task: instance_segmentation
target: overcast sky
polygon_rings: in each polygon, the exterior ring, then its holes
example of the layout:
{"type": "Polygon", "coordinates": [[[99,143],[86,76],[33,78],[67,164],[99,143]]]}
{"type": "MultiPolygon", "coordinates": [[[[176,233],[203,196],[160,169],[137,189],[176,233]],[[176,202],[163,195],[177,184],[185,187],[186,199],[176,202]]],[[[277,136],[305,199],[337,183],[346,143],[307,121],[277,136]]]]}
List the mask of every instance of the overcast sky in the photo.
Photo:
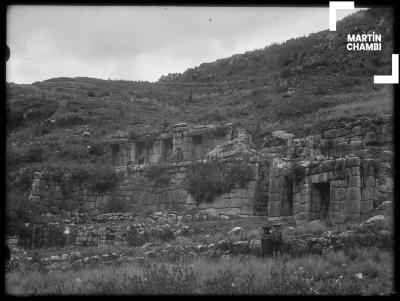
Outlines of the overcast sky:
{"type": "MultiPolygon", "coordinates": [[[[10,48],[11,55],[6,67],[7,75],[7,82],[30,83],[56,77],[76,77],[81,76],[108,79],[140,80],[155,81],[162,75],[184,71],[200,64],[269,45],[322,30],[328,29],[328,7],[323,8],[297,7],[290,8],[260,7],[156,7],[124,6],[110,7],[80,6],[9,6],[7,17],[7,44],[10,48]]],[[[341,18],[357,10],[338,11],[338,18],[341,18]]]]}

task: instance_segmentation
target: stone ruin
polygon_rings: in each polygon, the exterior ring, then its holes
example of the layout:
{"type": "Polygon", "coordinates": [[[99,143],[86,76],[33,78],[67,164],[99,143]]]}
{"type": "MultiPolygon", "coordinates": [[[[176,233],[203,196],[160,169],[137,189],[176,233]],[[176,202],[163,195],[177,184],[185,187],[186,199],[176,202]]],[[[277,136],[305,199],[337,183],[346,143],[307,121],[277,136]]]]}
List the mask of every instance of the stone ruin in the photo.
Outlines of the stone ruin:
{"type": "Polygon", "coordinates": [[[393,191],[392,116],[386,115],[380,118],[364,118],[324,132],[319,135],[296,138],[293,134],[282,131],[276,131],[266,138],[261,149],[255,151],[251,136],[246,130],[230,124],[222,126],[198,126],[178,124],[156,135],[140,135],[136,137],[119,137],[105,141],[107,162],[114,164],[116,169],[123,174],[123,179],[115,191],[101,194],[89,191],[87,187],[73,187],[72,193],[66,196],[60,187],[53,183],[49,183],[42,179],[40,173],[36,173],[29,199],[43,206],[46,212],[68,218],[83,213],[93,216],[106,212],[108,202],[122,200],[126,203],[125,211],[139,214],[156,211],[175,212],[182,210],[196,210],[209,216],[217,218],[224,216],[238,216],[245,217],[259,215],[273,218],[287,216],[300,220],[328,219],[333,222],[340,222],[371,210],[384,200],[391,200],[393,191]],[[185,175],[195,163],[204,162],[214,159],[229,163],[240,159],[251,166],[254,178],[244,187],[237,187],[217,197],[210,203],[196,203],[185,186],[185,175]],[[168,177],[168,182],[160,183],[146,177],[146,169],[150,166],[158,166],[168,177]]]}

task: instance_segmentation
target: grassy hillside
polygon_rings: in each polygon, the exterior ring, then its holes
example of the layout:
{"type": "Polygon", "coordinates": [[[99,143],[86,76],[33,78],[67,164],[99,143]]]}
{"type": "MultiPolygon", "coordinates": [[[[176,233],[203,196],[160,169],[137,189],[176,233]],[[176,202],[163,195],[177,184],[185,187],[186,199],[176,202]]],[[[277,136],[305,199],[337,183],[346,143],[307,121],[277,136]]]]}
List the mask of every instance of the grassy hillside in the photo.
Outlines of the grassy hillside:
{"type": "Polygon", "coordinates": [[[27,85],[7,83],[7,189],[9,194],[16,189],[23,191],[8,197],[9,203],[16,203],[26,192],[32,179],[33,171],[52,165],[64,167],[80,164],[94,164],[101,161],[102,150],[98,142],[109,136],[132,134],[147,131],[156,131],[178,122],[196,123],[201,124],[227,122],[239,123],[251,131],[258,146],[264,136],[277,129],[289,130],[299,137],[318,132],[365,115],[378,115],[392,112],[393,92],[390,86],[373,84],[373,74],[391,74],[391,55],[393,51],[393,18],[391,10],[375,8],[349,16],[338,23],[336,32],[323,31],[270,46],[201,65],[178,74],[164,76],[156,83],[143,82],[104,80],[89,78],[55,78],[27,85]],[[382,52],[352,52],[345,50],[346,34],[373,32],[382,34],[382,52]],[[81,135],[87,131],[91,135],[81,135]]]}

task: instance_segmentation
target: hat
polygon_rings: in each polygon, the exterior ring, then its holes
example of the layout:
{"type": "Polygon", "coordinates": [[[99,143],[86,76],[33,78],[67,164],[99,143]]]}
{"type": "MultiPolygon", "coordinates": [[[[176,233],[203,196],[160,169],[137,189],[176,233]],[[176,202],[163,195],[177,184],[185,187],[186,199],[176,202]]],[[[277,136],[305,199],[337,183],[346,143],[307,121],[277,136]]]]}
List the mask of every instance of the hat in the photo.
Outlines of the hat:
{"type": "Polygon", "coordinates": [[[268,229],[272,227],[274,225],[269,221],[265,222],[267,223],[261,228],[264,229],[268,229]]]}

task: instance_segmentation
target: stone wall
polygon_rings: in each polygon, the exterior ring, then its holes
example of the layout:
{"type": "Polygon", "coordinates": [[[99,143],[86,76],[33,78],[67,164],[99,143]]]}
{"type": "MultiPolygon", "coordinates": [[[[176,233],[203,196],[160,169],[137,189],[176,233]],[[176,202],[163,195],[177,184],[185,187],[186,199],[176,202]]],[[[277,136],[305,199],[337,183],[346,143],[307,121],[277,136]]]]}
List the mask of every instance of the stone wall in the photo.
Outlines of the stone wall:
{"type": "Polygon", "coordinates": [[[66,218],[72,218],[77,216],[81,213],[86,213],[92,216],[107,212],[109,202],[115,202],[122,203],[126,212],[133,212],[138,214],[157,211],[199,210],[213,216],[225,215],[229,216],[238,215],[252,215],[258,176],[258,164],[255,162],[251,164],[254,174],[254,179],[244,188],[237,188],[216,198],[212,203],[204,203],[197,205],[186,189],[185,180],[185,173],[197,162],[187,161],[176,163],[166,163],[162,165],[157,165],[168,180],[167,183],[158,183],[157,179],[149,179],[146,175],[146,167],[142,165],[120,167],[116,169],[123,174],[123,179],[114,191],[102,194],[93,192],[86,186],[73,186],[69,192],[63,192],[63,187],[56,183],[44,180],[41,173],[36,172],[31,192],[28,200],[39,206],[42,212],[62,216],[66,218]]]}
{"type": "Polygon", "coordinates": [[[55,215],[61,215],[66,218],[70,218],[81,213],[88,213],[92,215],[96,215],[105,212],[107,204],[112,199],[112,193],[100,193],[92,192],[88,185],[73,185],[70,189],[66,189],[58,183],[49,181],[43,179],[43,174],[39,172],[35,172],[34,179],[28,201],[36,204],[38,210],[44,213],[49,213],[55,215]]]}
{"type": "Polygon", "coordinates": [[[185,188],[185,174],[189,169],[193,167],[193,162],[180,162],[176,163],[167,164],[164,171],[170,179],[170,183],[163,185],[149,179],[144,176],[145,167],[137,166],[118,169],[124,171],[126,175],[117,192],[117,198],[123,199],[126,202],[128,211],[138,212],[155,211],[169,211],[190,210],[195,209],[203,211],[212,216],[216,216],[225,215],[229,216],[240,215],[252,215],[258,178],[258,163],[251,163],[254,175],[254,179],[244,188],[237,188],[228,193],[223,194],[210,203],[200,203],[198,206],[185,188]]]}
{"type": "Polygon", "coordinates": [[[117,166],[125,166],[130,160],[134,165],[138,164],[138,154],[141,153],[145,155],[145,163],[173,162],[178,149],[179,147],[183,154],[183,161],[187,161],[203,159],[205,155],[217,146],[225,143],[234,139],[238,139],[252,141],[246,130],[240,128],[236,129],[230,124],[225,125],[220,133],[216,134],[217,126],[188,126],[184,123],[175,125],[168,131],[160,133],[154,137],[143,135],[132,139],[126,138],[110,139],[105,141],[106,161],[117,166]],[[166,150],[168,142],[172,144],[172,150],[166,150]]]}
{"type": "Polygon", "coordinates": [[[311,160],[320,155],[335,157],[344,157],[349,154],[370,147],[387,145],[393,143],[393,123],[392,116],[388,115],[382,117],[373,119],[366,117],[350,123],[346,123],[343,127],[326,131],[319,135],[312,135],[304,138],[294,139],[288,142],[288,146],[292,148],[290,152],[294,158],[299,157],[307,158],[311,160]]]}

